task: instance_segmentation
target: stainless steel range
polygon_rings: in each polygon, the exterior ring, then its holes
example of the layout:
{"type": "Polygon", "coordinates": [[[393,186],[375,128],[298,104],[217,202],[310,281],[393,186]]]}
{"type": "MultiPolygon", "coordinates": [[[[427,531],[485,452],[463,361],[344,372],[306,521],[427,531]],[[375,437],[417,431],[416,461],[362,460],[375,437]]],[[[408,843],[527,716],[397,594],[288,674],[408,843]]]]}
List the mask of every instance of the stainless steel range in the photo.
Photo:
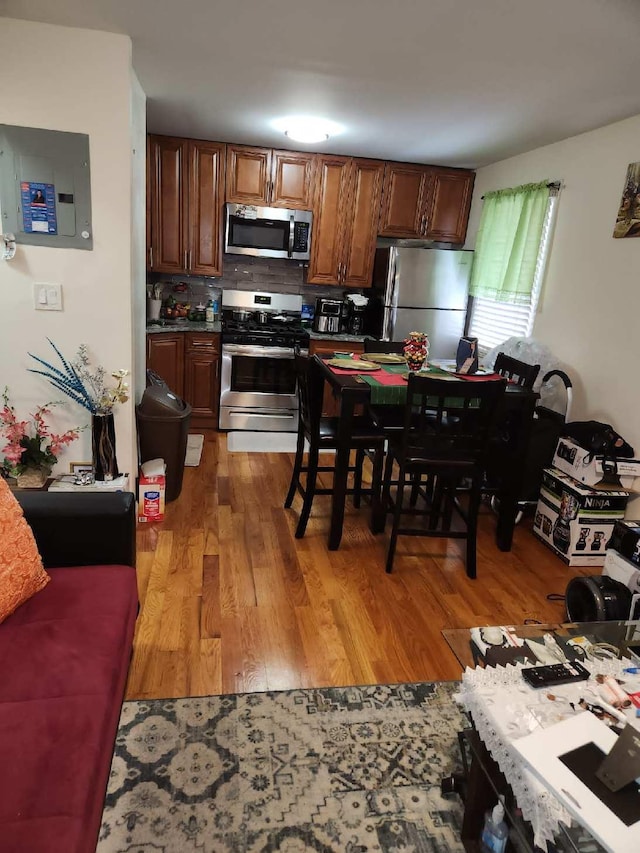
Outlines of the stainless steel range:
{"type": "Polygon", "coordinates": [[[310,337],[301,322],[302,297],[297,295],[225,290],[222,295],[222,364],[219,427],[224,430],[277,431],[296,432],[298,424],[298,410],[294,353],[297,346],[306,351],[310,337]]]}

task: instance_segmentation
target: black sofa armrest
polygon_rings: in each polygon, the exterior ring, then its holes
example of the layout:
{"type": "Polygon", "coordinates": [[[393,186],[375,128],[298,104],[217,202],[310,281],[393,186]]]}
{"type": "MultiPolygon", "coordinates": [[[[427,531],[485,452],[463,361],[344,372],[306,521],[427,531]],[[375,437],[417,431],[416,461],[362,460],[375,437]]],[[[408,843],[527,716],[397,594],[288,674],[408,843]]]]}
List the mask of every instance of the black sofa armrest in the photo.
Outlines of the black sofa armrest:
{"type": "Polygon", "coordinates": [[[98,492],[87,494],[19,490],[14,493],[34,534],[45,568],[68,566],[122,564],[135,567],[136,551],[136,520],[134,495],[129,492],[98,492]]]}

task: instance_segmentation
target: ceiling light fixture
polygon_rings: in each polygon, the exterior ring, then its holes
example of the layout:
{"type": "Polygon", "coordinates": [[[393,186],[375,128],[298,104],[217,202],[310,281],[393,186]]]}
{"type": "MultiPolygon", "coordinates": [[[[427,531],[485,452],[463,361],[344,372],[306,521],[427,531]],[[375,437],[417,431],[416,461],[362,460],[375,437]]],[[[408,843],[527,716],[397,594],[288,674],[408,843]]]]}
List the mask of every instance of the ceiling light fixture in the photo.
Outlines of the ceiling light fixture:
{"type": "Polygon", "coordinates": [[[307,116],[291,116],[277,121],[273,124],[289,138],[294,141],[304,143],[314,143],[326,141],[331,136],[341,132],[343,128],[334,122],[325,119],[307,116]]]}

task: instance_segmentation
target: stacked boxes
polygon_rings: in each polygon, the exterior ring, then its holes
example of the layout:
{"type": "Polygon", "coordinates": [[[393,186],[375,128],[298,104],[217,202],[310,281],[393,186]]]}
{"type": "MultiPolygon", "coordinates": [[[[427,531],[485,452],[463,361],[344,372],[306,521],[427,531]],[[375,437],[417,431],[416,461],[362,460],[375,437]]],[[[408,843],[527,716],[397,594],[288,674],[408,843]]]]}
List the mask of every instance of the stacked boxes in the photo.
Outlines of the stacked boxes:
{"type": "Polygon", "coordinates": [[[609,547],[636,566],[640,568],[640,520],[624,520],[616,522],[614,528],[609,547]]]}
{"type": "Polygon", "coordinates": [[[615,524],[606,554],[603,573],[627,587],[632,595],[630,608],[629,619],[636,620],[640,617],[640,520],[618,520],[615,524]]]}
{"type": "Polygon", "coordinates": [[[591,454],[576,442],[569,438],[560,438],[555,453],[552,464],[555,468],[587,486],[595,486],[607,488],[620,488],[626,490],[632,489],[634,479],[640,476],[640,459],[620,458],[616,459],[617,474],[606,476],[603,466],[603,456],[591,454]]]}
{"type": "Polygon", "coordinates": [[[558,554],[561,559],[570,566],[604,566],[605,551],[616,522],[623,520],[629,492],[621,489],[593,489],[554,467],[545,469],[534,521],[534,534],[558,554]]]}

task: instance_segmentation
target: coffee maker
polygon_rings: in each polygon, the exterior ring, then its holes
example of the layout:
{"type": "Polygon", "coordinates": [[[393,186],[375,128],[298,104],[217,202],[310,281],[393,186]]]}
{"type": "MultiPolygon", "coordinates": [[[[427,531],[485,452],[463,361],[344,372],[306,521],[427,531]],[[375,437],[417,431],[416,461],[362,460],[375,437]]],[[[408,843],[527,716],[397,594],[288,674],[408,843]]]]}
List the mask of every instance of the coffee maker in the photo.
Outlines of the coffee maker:
{"type": "Polygon", "coordinates": [[[344,302],[346,310],[344,328],[350,335],[361,335],[365,334],[365,323],[368,307],[368,298],[360,295],[346,295],[344,302]]]}
{"type": "Polygon", "coordinates": [[[338,334],[341,330],[341,322],[343,306],[342,301],[321,297],[316,300],[316,305],[313,326],[314,331],[322,333],[331,333],[338,334]]]}

